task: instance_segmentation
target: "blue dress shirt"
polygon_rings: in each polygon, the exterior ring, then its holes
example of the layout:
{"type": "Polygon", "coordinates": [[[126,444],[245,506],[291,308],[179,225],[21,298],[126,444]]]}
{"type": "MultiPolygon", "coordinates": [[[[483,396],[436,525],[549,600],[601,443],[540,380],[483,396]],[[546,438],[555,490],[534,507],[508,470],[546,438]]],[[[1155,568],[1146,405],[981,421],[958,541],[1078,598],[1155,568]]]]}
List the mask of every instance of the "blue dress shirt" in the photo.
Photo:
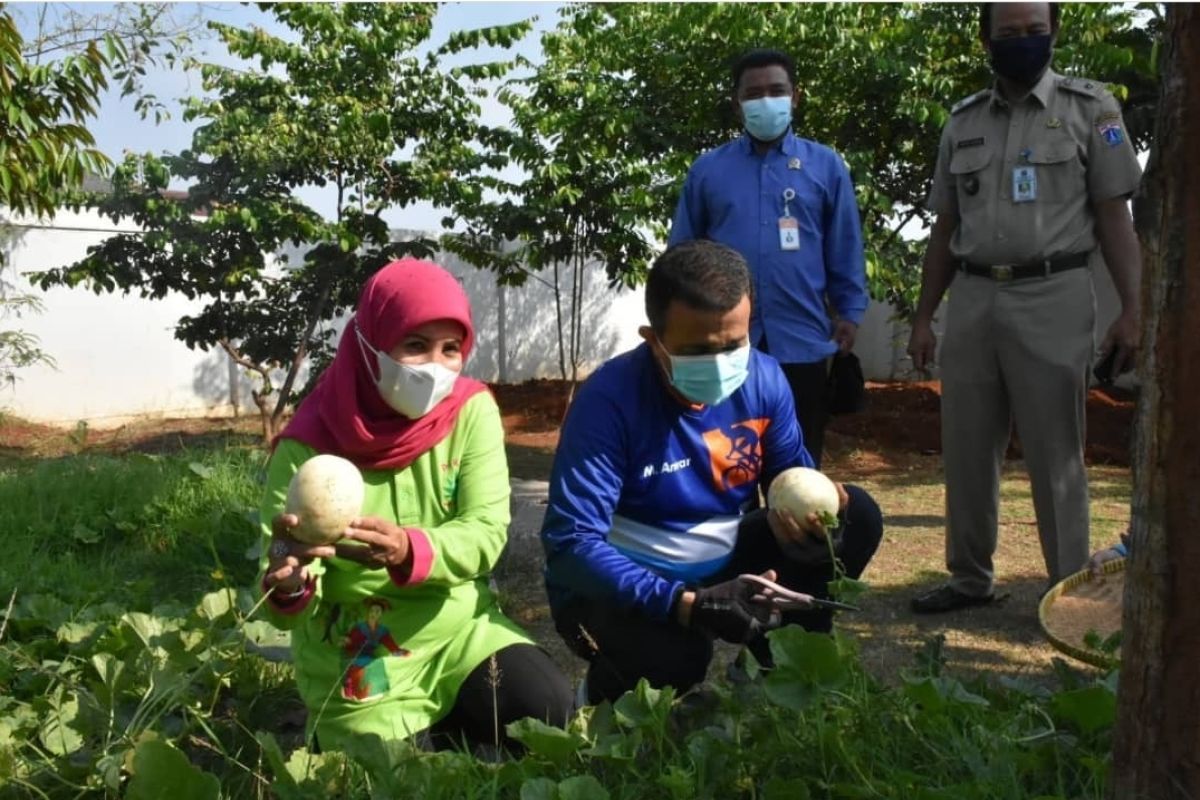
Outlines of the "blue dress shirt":
{"type": "Polygon", "coordinates": [[[754,300],[751,322],[751,341],[761,348],[764,338],[770,353],[783,363],[808,363],[822,360],[836,352],[825,296],[841,318],[859,324],[867,307],[862,232],[853,186],[845,164],[832,148],[796,136],[790,131],[764,155],[758,155],[748,134],[704,154],[692,165],[680,196],[669,238],[669,245],[692,239],[711,239],[735,248],[747,260],[753,280],[754,300]],[[782,250],[778,223],[785,214],[784,191],[790,188],[796,193],[786,209],[798,222],[800,243],[798,250],[782,250]]]}

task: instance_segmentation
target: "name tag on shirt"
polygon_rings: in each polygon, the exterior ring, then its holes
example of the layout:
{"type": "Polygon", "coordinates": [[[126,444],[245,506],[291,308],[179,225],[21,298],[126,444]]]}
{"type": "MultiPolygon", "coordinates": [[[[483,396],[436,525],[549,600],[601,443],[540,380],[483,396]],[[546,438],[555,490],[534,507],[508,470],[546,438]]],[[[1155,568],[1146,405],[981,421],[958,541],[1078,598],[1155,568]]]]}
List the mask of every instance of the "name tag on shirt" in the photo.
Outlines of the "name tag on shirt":
{"type": "Polygon", "coordinates": [[[1012,177],[1012,197],[1014,203],[1031,202],[1037,200],[1037,183],[1036,170],[1033,166],[1023,165],[1014,167],[1012,177]]]}
{"type": "Polygon", "coordinates": [[[779,217],[779,226],[780,248],[785,251],[795,251],[800,249],[799,228],[797,219],[791,216],[779,217]]]}

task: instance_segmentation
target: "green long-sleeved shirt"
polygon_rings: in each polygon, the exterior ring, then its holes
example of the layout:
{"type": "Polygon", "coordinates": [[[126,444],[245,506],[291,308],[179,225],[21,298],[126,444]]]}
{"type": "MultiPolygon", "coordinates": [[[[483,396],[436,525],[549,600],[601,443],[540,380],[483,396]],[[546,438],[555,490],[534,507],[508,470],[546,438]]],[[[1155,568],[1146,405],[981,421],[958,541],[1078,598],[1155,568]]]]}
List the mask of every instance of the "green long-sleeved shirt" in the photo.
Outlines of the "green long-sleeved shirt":
{"type": "MultiPolygon", "coordinates": [[[[311,593],[287,606],[265,605],[273,624],[292,631],[292,647],[299,691],[310,712],[309,727],[324,748],[334,747],[347,736],[373,732],[385,738],[401,738],[424,729],[449,712],[464,678],[490,654],[508,645],[530,641],[520,628],[501,614],[487,579],[506,543],[510,491],[499,411],[491,394],[482,391],[465,404],[453,429],[445,438],[403,470],[362,470],[366,492],[361,514],[387,519],[410,529],[413,558],[412,572],[397,579],[384,570],[373,570],[340,558],[319,560],[308,567],[314,578],[311,593]]],[[[284,509],[288,483],[300,465],[317,451],[297,440],[281,439],[270,461],[261,512],[264,542],[270,537],[270,521],[284,509]]]]}

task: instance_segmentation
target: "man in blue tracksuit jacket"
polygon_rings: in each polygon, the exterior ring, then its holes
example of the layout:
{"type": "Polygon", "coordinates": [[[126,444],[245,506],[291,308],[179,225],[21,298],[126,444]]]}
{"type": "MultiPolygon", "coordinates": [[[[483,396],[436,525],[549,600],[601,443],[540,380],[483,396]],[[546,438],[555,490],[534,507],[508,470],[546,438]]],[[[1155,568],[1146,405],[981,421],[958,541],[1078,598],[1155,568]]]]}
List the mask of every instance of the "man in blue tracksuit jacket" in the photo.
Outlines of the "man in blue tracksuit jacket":
{"type": "MultiPolygon", "coordinates": [[[[689,241],[672,247],[657,260],[645,285],[648,326],[640,329],[645,343],[605,363],[580,387],[562,430],[551,479],[549,504],[541,534],[546,556],[546,585],[557,629],[574,651],[590,662],[586,685],[588,702],[614,699],[645,677],[654,686],[672,685],[682,692],[705,678],[715,638],[747,644],[761,663],[770,665],[763,631],[771,617],[738,574],[762,574],[794,590],[825,598],[834,569],[825,535],[816,519],[797,520],[777,511],[755,510],[758,496],[783,469],[813,465],[801,439],[789,386],[776,360],[750,347],[750,278],[744,259],[732,248],[710,241],[689,241]]],[[[843,506],[834,548],[848,576],[858,577],[874,553],[882,533],[881,512],[872,498],[857,486],[838,487],[843,506]]],[[[818,631],[831,630],[830,611],[786,611],[782,621],[818,631]]]]}

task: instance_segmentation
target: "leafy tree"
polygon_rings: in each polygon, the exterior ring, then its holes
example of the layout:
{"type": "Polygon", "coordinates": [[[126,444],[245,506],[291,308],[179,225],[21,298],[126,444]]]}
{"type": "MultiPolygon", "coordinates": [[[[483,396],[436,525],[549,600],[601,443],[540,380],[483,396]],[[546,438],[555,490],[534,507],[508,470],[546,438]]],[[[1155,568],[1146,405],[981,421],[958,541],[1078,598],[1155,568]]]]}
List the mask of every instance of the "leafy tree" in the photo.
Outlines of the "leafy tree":
{"type": "MultiPolygon", "coordinates": [[[[0,3],[0,205],[14,213],[51,216],[63,201],[81,186],[86,175],[104,173],[112,164],[95,146],[95,141],[85,124],[97,113],[100,94],[116,79],[125,95],[134,95],[135,108],[160,120],[164,112],[154,96],[144,91],[142,81],[147,66],[155,63],[159,53],[166,49],[168,60],[182,52],[189,40],[185,31],[171,23],[165,3],[139,5],[117,4],[110,13],[85,14],[66,7],[37,6],[37,33],[28,41],[21,34],[14,16],[0,3]]],[[[53,359],[41,350],[37,337],[20,330],[0,330],[0,382],[14,383],[17,369],[36,363],[54,364],[53,359]]],[[[0,318],[41,311],[39,298],[14,292],[13,284],[0,277],[0,318]]],[[[4,250],[0,248],[0,270],[4,265],[4,250]]]]}
{"type": "Polygon", "coordinates": [[[107,87],[107,72],[112,62],[112,47],[106,53],[99,42],[91,41],[80,52],[44,66],[28,62],[23,55],[23,39],[9,13],[0,9],[0,184],[0,204],[17,213],[52,214],[63,191],[78,188],[87,172],[100,172],[109,162],[94,146],[94,139],[83,124],[96,113],[97,97],[107,87]]]}
{"type": "MultiPolygon", "coordinates": [[[[902,314],[912,312],[919,284],[921,244],[902,235],[908,225],[931,221],[922,205],[931,180],[938,141],[951,104],[987,85],[988,67],[978,40],[977,6],[962,4],[796,4],[614,4],[569,6],[556,30],[543,37],[545,60],[533,78],[510,90],[516,130],[512,139],[492,141],[499,152],[530,169],[527,183],[494,187],[512,198],[458,211],[498,237],[523,239],[523,251],[546,259],[562,256],[562,234],[538,241],[540,223],[551,222],[550,230],[570,233],[571,207],[580,207],[574,218],[596,217],[597,229],[610,233],[581,248],[608,265],[610,278],[630,283],[638,281],[655,239],[663,239],[685,171],[696,155],[740,133],[731,104],[730,66],[740,53],[752,47],[776,47],[794,55],[802,98],[794,129],[841,152],[855,180],[865,236],[869,285],[875,298],[893,302],[902,314]],[[541,119],[523,120],[526,107],[541,119]]],[[[1127,99],[1131,136],[1143,147],[1149,139],[1149,119],[1157,89],[1149,76],[1156,25],[1134,25],[1147,10],[1108,4],[1065,6],[1056,68],[1122,83],[1115,91],[1127,99]]]]}
{"type": "MultiPolygon", "coordinates": [[[[29,63],[23,55],[23,39],[11,15],[0,6],[0,205],[15,213],[51,214],[63,192],[79,187],[87,171],[97,171],[106,164],[105,156],[94,148],[94,139],[83,124],[95,114],[97,98],[106,85],[111,59],[95,42],[55,63],[40,65],[29,63]]],[[[0,330],[0,382],[13,383],[16,369],[38,362],[52,364],[53,360],[40,349],[37,338],[20,330],[0,330]]],[[[12,292],[12,285],[0,278],[0,317],[15,316],[41,308],[37,298],[12,292]]],[[[0,248],[0,270],[4,265],[4,250],[0,248]]]]}
{"type": "Polygon", "coordinates": [[[134,108],[143,119],[152,116],[158,123],[170,116],[166,105],[146,87],[145,78],[149,69],[162,66],[173,67],[188,56],[195,35],[203,34],[201,12],[196,6],[164,2],[121,2],[100,6],[89,4],[80,7],[68,2],[22,4],[13,11],[24,18],[26,30],[32,29],[32,34],[23,45],[22,54],[26,60],[37,64],[83,50],[92,42],[103,42],[115,57],[109,77],[119,86],[121,97],[132,97],[134,108]]]}
{"type": "MultiPolygon", "coordinates": [[[[523,178],[512,180],[496,174],[465,176],[461,187],[481,186],[493,198],[485,201],[463,191],[454,197],[454,211],[465,222],[467,232],[444,237],[445,246],[471,263],[497,271],[498,283],[521,285],[531,276],[554,290],[560,372],[563,378],[577,381],[584,335],[583,310],[587,271],[598,260],[612,285],[638,283],[652,254],[651,244],[638,226],[655,208],[646,186],[654,175],[649,163],[628,161],[610,146],[628,130],[612,120],[597,121],[592,107],[580,102],[579,91],[586,91],[590,104],[621,108],[627,88],[622,76],[608,75],[585,59],[564,67],[557,59],[528,77],[514,80],[497,94],[513,115],[512,126],[481,130],[480,139],[503,162],[518,167],[523,178]],[[563,266],[570,267],[569,307],[563,315],[563,266]]],[[[544,47],[557,40],[548,36],[544,47]]]]}
{"type": "Polygon", "coordinates": [[[274,436],[307,357],[329,358],[333,331],[324,324],[352,306],[367,275],[402,253],[429,255],[431,241],[394,242],[381,213],[423,199],[443,201],[457,191],[451,167],[485,166],[489,158],[470,146],[479,110],[474,80],[503,75],[507,62],[468,65],[450,73],[440,67],[441,58],[485,44],[507,48],[529,29],[527,23],[455,33],[438,48],[426,50],[437,5],[426,3],[391,4],[286,4],[261,6],[286,30],[284,36],[209,23],[230,52],[253,66],[251,71],[198,63],[206,95],[186,101],[185,119],[198,122],[191,148],[176,155],[130,156],[114,173],[112,194],[90,201],[102,214],[136,222],[145,233],[116,235],[93,249],[82,262],[39,274],[41,286],[88,284],[96,291],[133,291],[153,299],[175,292],[207,301],[201,310],[180,320],[175,336],[192,348],[220,347],[261,381],[253,396],[262,417],[264,437],[274,436]],[[333,212],[328,218],[296,198],[297,189],[320,186],[333,195],[333,212]],[[278,265],[268,255],[288,242],[309,248],[300,265],[278,265]],[[168,200],[162,194],[172,179],[189,183],[185,200],[168,200]],[[287,371],[277,390],[275,372],[287,371]]]}

